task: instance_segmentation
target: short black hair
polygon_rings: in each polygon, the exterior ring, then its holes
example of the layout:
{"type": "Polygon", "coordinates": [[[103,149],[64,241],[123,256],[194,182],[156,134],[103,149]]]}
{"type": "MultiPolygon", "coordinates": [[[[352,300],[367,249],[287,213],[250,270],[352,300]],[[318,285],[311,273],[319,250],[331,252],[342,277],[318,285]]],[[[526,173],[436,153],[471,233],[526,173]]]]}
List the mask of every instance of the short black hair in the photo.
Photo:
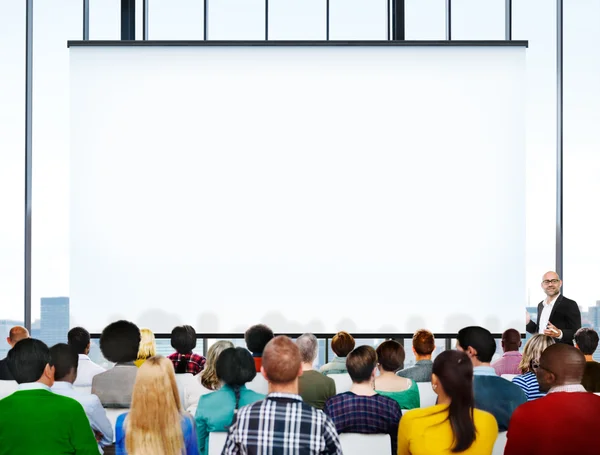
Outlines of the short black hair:
{"type": "Polygon", "coordinates": [[[55,368],[55,381],[62,381],[70,372],[73,368],[77,372],[79,357],[77,352],[72,347],[64,343],[58,343],[50,348],[51,363],[55,368]]]}
{"type": "Polygon", "coordinates": [[[87,347],[90,343],[91,339],[89,332],[84,328],[80,327],[76,327],[71,329],[68,333],[68,345],[78,354],[84,354],[87,347]]]}
{"type": "Polygon", "coordinates": [[[171,345],[178,353],[185,354],[190,353],[196,346],[197,342],[195,329],[189,325],[185,325],[181,326],[177,326],[172,330],[171,335],[171,345]]]}
{"type": "Polygon", "coordinates": [[[590,328],[580,328],[575,334],[574,339],[577,346],[581,352],[585,355],[592,355],[596,350],[598,346],[599,342],[599,335],[594,329],[590,328]]]}
{"type": "Polygon", "coordinates": [[[100,348],[103,355],[108,361],[115,363],[131,362],[136,361],[141,337],[139,328],[133,323],[125,320],[120,320],[106,326],[102,332],[100,339],[100,348]]]}
{"type": "Polygon", "coordinates": [[[457,339],[458,343],[465,352],[469,346],[477,351],[476,357],[481,362],[486,363],[490,363],[496,351],[496,343],[491,333],[485,328],[477,326],[470,326],[459,330],[457,339]]]}
{"type": "Polygon", "coordinates": [[[378,360],[376,351],[373,347],[366,345],[358,347],[348,354],[346,361],[347,370],[351,378],[354,383],[361,383],[367,381],[371,378],[374,369],[376,368],[378,360]]]}
{"type": "Polygon", "coordinates": [[[38,339],[28,338],[20,341],[8,352],[7,359],[8,367],[14,378],[18,384],[37,382],[43,375],[46,365],[51,364],[51,358],[49,349],[47,345],[38,339]]]}
{"type": "Polygon", "coordinates": [[[244,337],[248,350],[255,354],[262,354],[266,345],[270,341],[274,338],[274,334],[272,330],[267,326],[263,324],[260,324],[251,326],[246,332],[244,337]]]}
{"type": "Polygon", "coordinates": [[[216,373],[218,378],[228,385],[233,386],[241,386],[253,380],[256,375],[256,369],[254,360],[251,354],[244,348],[239,347],[235,348],[229,348],[223,351],[219,356],[216,363],[216,373]]]}

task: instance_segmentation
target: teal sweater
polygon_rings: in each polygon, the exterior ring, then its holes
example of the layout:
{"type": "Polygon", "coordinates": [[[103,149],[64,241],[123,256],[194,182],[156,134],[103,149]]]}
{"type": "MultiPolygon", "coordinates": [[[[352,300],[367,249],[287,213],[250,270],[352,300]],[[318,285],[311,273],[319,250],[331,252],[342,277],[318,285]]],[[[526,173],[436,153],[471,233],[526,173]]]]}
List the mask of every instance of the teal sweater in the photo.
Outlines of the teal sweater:
{"type": "Polygon", "coordinates": [[[84,410],[80,403],[71,398],[55,394],[47,390],[38,389],[18,391],[0,401],[0,455],[99,455],[98,445],[84,410]]]}

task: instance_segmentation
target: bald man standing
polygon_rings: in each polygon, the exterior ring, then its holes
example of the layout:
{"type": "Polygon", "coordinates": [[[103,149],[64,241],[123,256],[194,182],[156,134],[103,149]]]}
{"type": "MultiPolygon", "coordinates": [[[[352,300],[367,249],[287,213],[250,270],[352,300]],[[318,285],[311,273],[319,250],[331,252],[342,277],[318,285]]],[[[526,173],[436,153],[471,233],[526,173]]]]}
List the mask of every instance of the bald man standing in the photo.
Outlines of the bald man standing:
{"type": "Polygon", "coordinates": [[[532,321],[529,312],[526,312],[526,331],[532,334],[540,333],[553,337],[557,343],[564,343],[573,345],[573,338],[575,333],[581,326],[581,316],[579,308],[576,302],[563,296],[560,292],[562,285],[562,281],[556,272],[550,271],[543,276],[541,286],[547,298],[538,304],[537,321],[532,321]]]}
{"type": "MultiPolygon", "coordinates": [[[[27,329],[21,326],[14,326],[9,330],[9,335],[6,339],[12,350],[16,343],[22,340],[30,337],[29,333],[27,329]]],[[[8,366],[7,359],[2,359],[0,362],[0,380],[14,380],[13,374],[9,371],[8,366]]]]}
{"type": "Polygon", "coordinates": [[[600,445],[600,433],[597,428],[600,417],[600,397],[585,391],[581,383],[586,364],[585,356],[577,349],[566,344],[555,344],[550,346],[542,353],[536,373],[541,391],[547,392],[546,396],[526,403],[515,410],[510,421],[507,435],[508,439],[504,455],[598,455],[600,445]]]}

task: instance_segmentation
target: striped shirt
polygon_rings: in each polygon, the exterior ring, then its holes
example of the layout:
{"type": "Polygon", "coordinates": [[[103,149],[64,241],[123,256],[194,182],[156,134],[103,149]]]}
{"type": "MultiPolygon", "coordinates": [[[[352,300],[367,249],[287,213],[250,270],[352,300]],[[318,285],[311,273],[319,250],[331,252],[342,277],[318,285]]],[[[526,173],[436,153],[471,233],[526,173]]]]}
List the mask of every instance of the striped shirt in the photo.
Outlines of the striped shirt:
{"type": "Polygon", "coordinates": [[[283,393],[271,393],[264,400],[242,407],[238,412],[236,421],[230,428],[222,455],[231,455],[235,454],[252,455],[264,454],[275,455],[342,455],[342,449],[336,429],[330,418],[320,411],[303,402],[299,395],[283,393]]]}
{"type": "Polygon", "coordinates": [[[541,391],[540,391],[538,382],[535,373],[529,371],[528,373],[514,377],[512,382],[519,386],[524,392],[527,397],[527,400],[530,401],[540,398],[547,394],[541,391]]]}

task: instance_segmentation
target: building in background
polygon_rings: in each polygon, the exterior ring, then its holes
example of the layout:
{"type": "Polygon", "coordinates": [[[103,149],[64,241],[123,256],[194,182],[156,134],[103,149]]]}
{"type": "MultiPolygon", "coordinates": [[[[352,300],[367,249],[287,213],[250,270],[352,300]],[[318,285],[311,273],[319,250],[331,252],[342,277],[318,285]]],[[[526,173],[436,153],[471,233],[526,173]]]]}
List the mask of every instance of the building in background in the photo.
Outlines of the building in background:
{"type": "Polygon", "coordinates": [[[69,297],[43,297],[41,300],[41,320],[39,334],[39,339],[44,342],[50,347],[58,343],[67,343],[67,335],[70,328],[70,318],[69,297]]]}

